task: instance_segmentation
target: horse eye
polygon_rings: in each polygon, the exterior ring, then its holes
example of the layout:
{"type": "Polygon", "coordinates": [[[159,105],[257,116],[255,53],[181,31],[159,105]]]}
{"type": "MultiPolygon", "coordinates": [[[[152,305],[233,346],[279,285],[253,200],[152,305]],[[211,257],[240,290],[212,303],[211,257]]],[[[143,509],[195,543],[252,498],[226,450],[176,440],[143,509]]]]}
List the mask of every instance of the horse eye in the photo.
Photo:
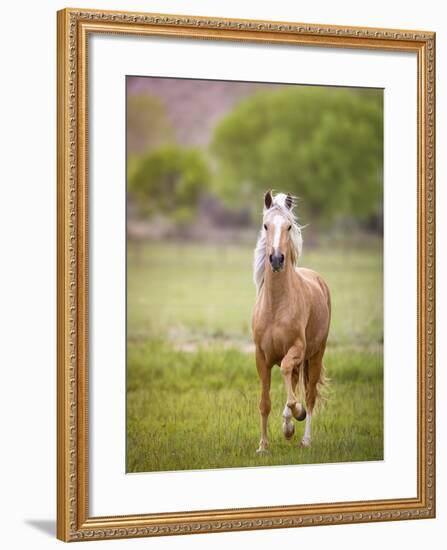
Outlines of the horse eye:
{"type": "Polygon", "coordinates": [[[264,224],[264,228],[267,232],[267,228],[268,229],[266,224],[264,224]]]}
{"type": "Polygon", "coordinates": [[[289,224],[288,231],[290,231],[292,227],[291,224],[290,226],[289,224]]]}

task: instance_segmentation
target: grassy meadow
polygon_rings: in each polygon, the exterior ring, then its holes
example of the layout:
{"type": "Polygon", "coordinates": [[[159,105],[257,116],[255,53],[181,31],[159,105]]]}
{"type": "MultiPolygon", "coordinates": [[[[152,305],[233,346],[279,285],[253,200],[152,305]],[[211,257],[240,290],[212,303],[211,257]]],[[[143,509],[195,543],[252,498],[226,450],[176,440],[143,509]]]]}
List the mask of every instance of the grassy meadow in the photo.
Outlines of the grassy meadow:
{"type": "Polygon", "coordinates": [[[127,302],[127,471],[132,472],[375,460],[383,460],[383,317],[382,252],[380,243],[371,243],[362,248],[326,247],[304,251],[301,265],[317,270],[326,278],[332,293],[332,324],[325,358],[326,372],[329,379],[326,402],[312,419],[312,448],[305,449],[299,447],[305,423],[296,423],[294,439],[287,441],[283,438],[281,413],[285,402],[285,390],[279,369],[274,367],[272,375],[272,409],[269,420],[270,454],[260,456],[255,453],[259,440],[259,386],[250,331],[251,313],[255,297],[251,271],[253,247],[240,246],[183,244],[128,244],[127,302]]]}

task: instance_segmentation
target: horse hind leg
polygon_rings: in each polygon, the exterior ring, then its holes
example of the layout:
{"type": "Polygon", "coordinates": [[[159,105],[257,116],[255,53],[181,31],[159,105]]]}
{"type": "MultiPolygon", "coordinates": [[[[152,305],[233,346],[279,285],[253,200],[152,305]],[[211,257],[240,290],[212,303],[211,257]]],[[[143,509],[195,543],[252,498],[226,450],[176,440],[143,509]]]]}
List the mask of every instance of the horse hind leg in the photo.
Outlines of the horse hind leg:
{"type": "Polygon", "coordinates": [[[307,361],[306,368],[304,372],[304,377],[306,400],[307,414],[304,434],[301,443],[301,447],[310,447],[311,443],[311,421],[314,408],[316,401],[319,396],[319,385],[323,383],[324,375],[323,356],[325,350],[319,352],[307,361]]]}

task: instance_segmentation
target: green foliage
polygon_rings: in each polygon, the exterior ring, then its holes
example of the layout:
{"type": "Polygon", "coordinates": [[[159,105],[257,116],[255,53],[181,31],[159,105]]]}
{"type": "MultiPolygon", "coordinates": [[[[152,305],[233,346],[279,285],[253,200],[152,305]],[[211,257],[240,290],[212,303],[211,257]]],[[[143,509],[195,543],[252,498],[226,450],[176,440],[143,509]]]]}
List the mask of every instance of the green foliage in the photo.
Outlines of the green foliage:
{"type": "Polygon", "coordinates": [[[302,199],[301,212],[305,212],[305,221],[329,221],[338,216],[348,216],[362,221],[379,212],[382,197],[383,165],[383,111],[381,90],[359,90],[293,86],[277,91],[261,92],[243,101],[217,126],[211,148],[217,161],[215,187],[219,194],[229,200],[241,200],[241,196],[251,202],[269,188],[290,192],[302,199]]]}
{"type": "Polygon", "coordinates": [[[180,223],[189,221],[192,217],[198,201],[199,193],[207,187],[209,179],[209,174],[206,162],[199,149],[185,149],[172,145],[160,148],[134,160],[128,169],[128,188],[130,195],[134,197],[141,213],[149,216],[160,213],[180,223]]]}
{"type": "Polygon", "coordinates": [[[140,95],[129,95],[127,102],[127,140],[128,154],[133,155],[153,149],[172,141],[173,135],[173,131],[166,116],[165,109],[158,99],[152,96],[145,94],[140,95]]]}

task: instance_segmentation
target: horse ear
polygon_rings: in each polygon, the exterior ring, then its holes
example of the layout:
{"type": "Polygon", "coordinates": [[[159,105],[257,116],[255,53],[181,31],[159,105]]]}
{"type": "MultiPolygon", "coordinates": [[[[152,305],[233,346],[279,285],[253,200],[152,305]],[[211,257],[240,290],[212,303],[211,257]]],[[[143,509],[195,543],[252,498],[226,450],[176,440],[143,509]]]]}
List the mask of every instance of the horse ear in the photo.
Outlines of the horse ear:
{"type": "Polygon", "coordinates": [[[288,193],[286,197],[285,202],[286,205],[289,210],[291,209],[294,203],[293,197],[292,197],[290,193],[288,193]]]}
{"type": "Polygon", "coordinates": [[[272,206],[273,200],[271,190],[270,190],[266,192],[264,198],[264,202],[266,209],[268,209],[272,206]]]}

